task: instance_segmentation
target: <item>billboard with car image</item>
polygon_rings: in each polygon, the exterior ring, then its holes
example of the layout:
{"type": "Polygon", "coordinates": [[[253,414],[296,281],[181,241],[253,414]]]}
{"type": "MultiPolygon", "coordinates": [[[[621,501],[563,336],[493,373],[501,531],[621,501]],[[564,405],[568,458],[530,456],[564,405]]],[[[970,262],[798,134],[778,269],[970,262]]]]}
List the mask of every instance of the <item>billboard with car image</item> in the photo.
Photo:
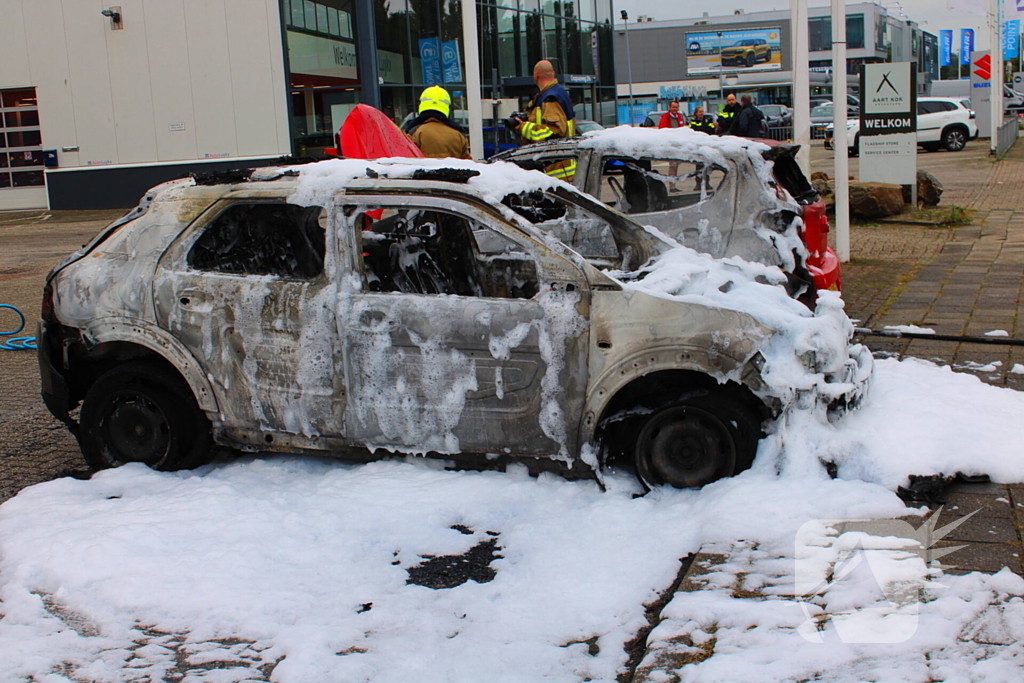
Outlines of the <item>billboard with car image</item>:
{"type": "Polygon", "coordinates": [[[779,27],[722,31],[713,31],[686,33],[685,39],[687,62],[687,75],[727,72],[773,71],[782,69],[782,56],[781,31],[779,27]]]}

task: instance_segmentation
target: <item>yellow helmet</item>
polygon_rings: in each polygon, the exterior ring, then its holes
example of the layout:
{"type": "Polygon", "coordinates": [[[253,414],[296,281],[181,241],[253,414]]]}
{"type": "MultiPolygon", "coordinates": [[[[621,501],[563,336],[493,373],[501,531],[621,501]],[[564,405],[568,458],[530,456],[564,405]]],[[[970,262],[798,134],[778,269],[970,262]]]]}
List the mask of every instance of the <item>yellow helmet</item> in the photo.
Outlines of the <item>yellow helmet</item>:
{"type": "Polygon", "coordinates": [[[451,104],[451,98],[448,92],[443,88],[439,86],[432,86],[425,89],[420,96],[420,101],[418,113],[422,113],[428,110],[438,111],[446,116],[450,116],[451,104]]]}

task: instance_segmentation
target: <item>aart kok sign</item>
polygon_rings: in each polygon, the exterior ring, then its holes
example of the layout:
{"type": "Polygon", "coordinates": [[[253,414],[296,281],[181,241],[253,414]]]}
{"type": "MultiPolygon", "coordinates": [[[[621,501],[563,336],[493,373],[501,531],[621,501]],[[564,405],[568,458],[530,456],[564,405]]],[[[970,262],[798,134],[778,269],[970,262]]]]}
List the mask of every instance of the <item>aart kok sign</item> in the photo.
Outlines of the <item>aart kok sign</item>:
{"type": "Polygon", "coordinates": [[[912,63],[865,64],[861,76],[862,107],[861,118],[861,135],[877,135],[903,133],[911,133],[916,131],[916,64],[912,63]]]}

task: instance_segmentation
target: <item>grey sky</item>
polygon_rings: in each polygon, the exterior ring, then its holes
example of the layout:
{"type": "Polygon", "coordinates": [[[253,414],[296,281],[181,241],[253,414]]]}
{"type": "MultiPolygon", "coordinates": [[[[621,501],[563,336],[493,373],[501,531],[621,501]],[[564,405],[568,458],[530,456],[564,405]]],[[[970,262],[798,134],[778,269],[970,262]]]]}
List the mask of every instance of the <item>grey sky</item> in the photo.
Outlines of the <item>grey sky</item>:
{"type": "MultiPolygon", "coordinates": [[[[706,10],[711,16],[730,14],[736,9],[742,9],[746,12],[789,9],[789,0],[727,0],[709,11],[709,3],[696,0],[613,0],[617,22],[619,27],[622,23],[618,16],[619,10],[627,9],[632,23],[639,14],[650,16],[657,20],[693,18],[696,22],[706,10]]],[[[946,0],[899,0],[908,18],[916,22],[925,30],[938,36],[941,29],[954,29],[954,50],[959,45],[959,28],[974,28],[976,32],[976,49],[989,49],[989,29],[984,18],[960,11],[948,10],[946,0]]],[[[1016,0],[1002,0],[1008,8],[1007,17],[1013,18],[1016,0]]],[[[808,7],[828,7],[830,3],[819,0],[809,0],[808,7]]],[[[891,0],[878,3],[890,6],[895,3],[891,0]]],[[[891,9],[890,13],[894,14],[899,11],[891,9]]],[[[1024,11],[1019,15],[1024,20],[1024,11]]]]}

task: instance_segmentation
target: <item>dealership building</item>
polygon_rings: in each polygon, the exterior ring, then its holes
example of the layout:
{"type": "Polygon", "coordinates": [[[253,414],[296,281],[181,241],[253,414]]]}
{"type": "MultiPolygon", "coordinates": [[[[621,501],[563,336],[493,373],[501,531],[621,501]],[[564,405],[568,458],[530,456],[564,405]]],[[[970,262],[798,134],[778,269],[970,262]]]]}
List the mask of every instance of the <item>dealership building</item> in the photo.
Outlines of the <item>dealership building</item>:
{"type": "MultiPolygon", "coordinates": [[[[422,88],[441,83],[453,94],[456,119],[466,110],[465,46],[461,0],[110,0],[120,5],[72,0],[0,0],[0,190],[0,209],[82,209],[132,206],[151,185],[194,172],[257,166],[284,155],[316,155],[332,145],[334,134],[356,103],[375,105],[399,123],[415,109],[422,88]]],[[[577,116],[615,124],[612,0],[476,0],[477,30],[486,134],[496,129],[485,119],[518,110],[533,91],[532,66],[538,59],[551,59],[577,107],[577,116]]]]}
{"type": "MultiPolygon", "coordinates": [[[[665,21],[655,21],[641,15],[629,22],[615,22],[616,77],[620,105],[634,101],[632,116],[627,106],[620,106],[620,121],[641,120],[646,112],[674,99],[710,103],[720,103],[728,93],[750,93],[760,103],[792,104],[793,64],[794,50],[789,11],[772,11],[745,13],[739,10],[732,15],[665,21]]],[[[852,91],[856,90],[860,64],[882,62],[917,62],[919,88],[938,77],[938,37],[921,30],[915,22],[891,15],[883,5],[872,3],[846,4],[847,59],[845,76],[852,91]]],[[[808,8],[809,65],[812,94],[830,94],[832,81],[832,30],[831,7],[808,8]]]]}

